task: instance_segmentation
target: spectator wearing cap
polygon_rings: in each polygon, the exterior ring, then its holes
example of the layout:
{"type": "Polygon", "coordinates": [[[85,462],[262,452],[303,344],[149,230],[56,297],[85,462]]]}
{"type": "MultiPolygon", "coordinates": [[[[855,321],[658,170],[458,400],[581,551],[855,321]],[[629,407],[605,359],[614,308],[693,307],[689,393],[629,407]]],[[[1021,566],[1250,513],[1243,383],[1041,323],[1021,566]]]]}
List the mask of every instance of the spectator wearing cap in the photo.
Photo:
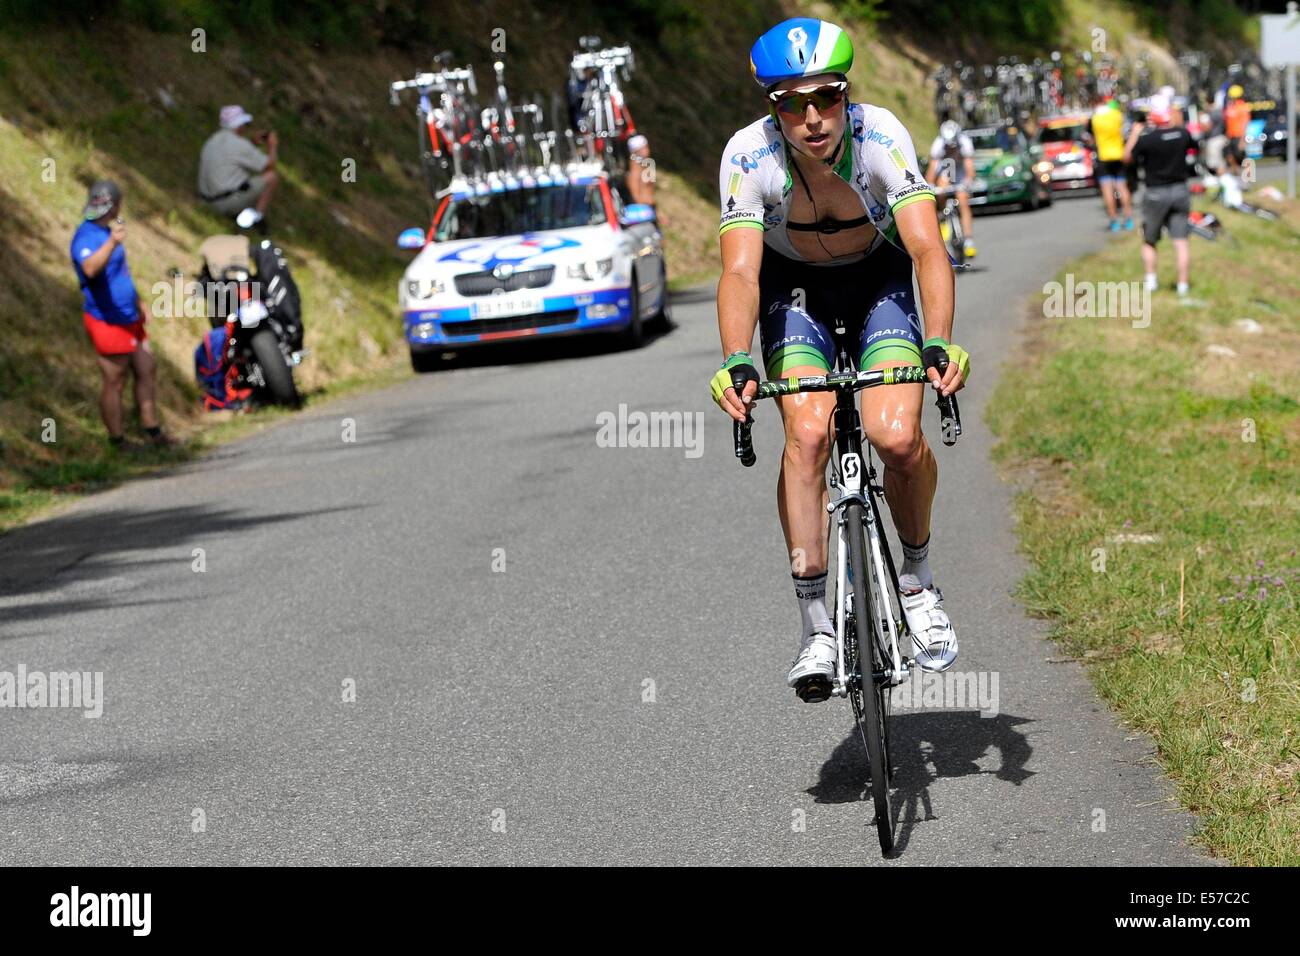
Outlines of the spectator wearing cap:
{"type": "Polygon", "coordinates": [[[112,445],[125,447],[123,397],[127,375],[135,375],[135,397],[141,423],[151,442],[162,445],[172,443],[161,431],[155,400],[155,363],[147,343],[146,312],[135,288],[127,264],[124,243],[127,229],[121,216],[123,196],[119,187],[111,181],[98,181],[91,186],[81,225],[75,232],[69,250],[83,296],[83,322],[98,357],[101,374],[100,411],[112,445]]]}
{"type": "Polygon", "coordinates": [[[1143,203],[1143,258],[1145,287],[1150,291],[1158,289],[1157,266],[1157,243],[1166,227],[1174,246],[1177,263],[1177,291],[1180,297],[1188,295],[1190,263],[1189,233],[1190,193],[1187,183],[1189,171],[1185,158],[1193,143],[1186,127],[1174,122],[1173,104],[1166,98],[1158,95],[1152,98],[1147,123],[1135,123],[1125,147],[1124,162],[1135,161],[1143,166],[1145,181],[1143,203]]]}
{"type": "Polygon", "coordinates": [[[238,217],[239,226],[245,228],[261,221],[274,194],[279,178],[275,168],[278,156],[278,138],[274,130],[264,134],[251,135],[251,117],[240,105],[227,105],[220,110],[220,129],[210,136],[202,148],[199,161],[198,194],[223,216],[238,217]],[[269,151],[264,154],[253,142],[264,143],[269,151]]]}

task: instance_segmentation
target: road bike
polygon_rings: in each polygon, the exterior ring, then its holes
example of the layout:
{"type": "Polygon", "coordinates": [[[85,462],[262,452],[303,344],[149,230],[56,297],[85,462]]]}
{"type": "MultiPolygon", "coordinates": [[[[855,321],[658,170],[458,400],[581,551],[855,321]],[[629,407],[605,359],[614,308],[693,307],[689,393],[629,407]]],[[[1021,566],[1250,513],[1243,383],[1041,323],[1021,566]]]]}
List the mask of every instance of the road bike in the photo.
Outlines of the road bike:
{"type": "Polygon", "coordinates": [[[402,91],[413,89],[418,93],[417,116],[419,120],[419,153],[431,195],[435,196],[453,180],[477,169],[481,161],[480,114],[473,101],[477,93],[473,68],[450,69],[447,65],[451,54],[443,53],[435,57],[435,63],[443,68],[438,72],[423,72],[408,80],[396,81],[390,84],[390,103],[398,106],[402,91]]]}
{"type": "Polygon", "coordinates": [[[951,184],[935,189],[936,200],[942,203],[939,213],[939,222],[941,235],[947,248],[954,267],[964,271],[966,259],[965,236],[961,221],[959,201],[957,195],[959,191],[967,191],[965,184],[951,184]]]}
{"type": "Polygon", "coordinates": [[[496,81],[495,95],[492,104],[484,108],[481,113],[484,146],[487,152],[490,171],[514,176],[521,171],[523,146],[518,136],[514,108],[510,102],[504,79],[504,61],[495,61],[493,65],[496,81]]]}
{"type": "Polygon", "coordinates": [[[601,162],[613,176],[622,176],[627,173],[629,161],[628,138],[636,133],[636,127],[619,82],[619,77],[628,80],[634,67],[634,58],[630,45],[598,49],[599,37],[584,37],[579,41],[583,51],[572,55],[570,69],[574,76],[581,77],[592,74],[585,82],[577,109],[578,138],[587,159],[601,162]]]}
{"type": "MultiPolygon", "coordinates": [[[[874,804],[875,822],[882,855],[888,856],[894,849],[894,827],[888,794],[894,769],[889,757],[889,692],[908,678],[913,662],[899,647],[911,648],[911,637],[900,605],[898,576],[881,518],[883,492],[863,432],[854,394],[863,389],[887,385],[928,382],[926,372],[921,365],[857,372],[844,342],[845,329],[835,329],[838,358],[835,371],[822,375],[759,383],[755,400],[812,392],[835,392],[836,404],[832,417],[836,446],[829,475],[833,498],[825,508],[837,530],[835,597],[836,662],[832,681],[806,685],[804,700],[824,700],[833,695],[849,699],[869,763],[869,787],[874,804]]],[[[962,431],[956,396],[938,399],[944,445],[953,445],[962,431]]],[[[755,463],[750,421],[734,423],[735,454],[747,468],[755,463]]],[[[745,385],[742,377],[732,376],[738,392],[745,385]]]]}

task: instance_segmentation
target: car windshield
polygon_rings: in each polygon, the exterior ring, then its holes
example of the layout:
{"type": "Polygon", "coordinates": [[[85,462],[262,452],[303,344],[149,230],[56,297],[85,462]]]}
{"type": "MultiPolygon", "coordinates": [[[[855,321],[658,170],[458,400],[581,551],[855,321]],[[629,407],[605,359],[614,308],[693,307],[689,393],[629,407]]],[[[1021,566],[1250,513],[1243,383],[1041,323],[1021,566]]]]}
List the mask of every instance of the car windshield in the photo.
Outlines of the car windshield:
{"type": "Polygon", "coordinates": [[[1006,151],[1012,147],[1011,137],[1005,129],[985,129],[967,131],[976,150],[989,150],[1006,151]]]}
{"type": "Polygon", "coordinates": [[[1041,130],[1039,138],[1041,143],[1050,143],[1074,141],[1082,140],[1084,133],[1082,126],[1076,125],[1046,127],[1041,130]]]}
{"type": "Polygon", "coordinates": [[[439,223],[435,236],[436,241],[482,238],[602,224],[607,221],[600,190],[597,184],[583,185],[566,185],[524,189],[453,200],[439,223]]]}

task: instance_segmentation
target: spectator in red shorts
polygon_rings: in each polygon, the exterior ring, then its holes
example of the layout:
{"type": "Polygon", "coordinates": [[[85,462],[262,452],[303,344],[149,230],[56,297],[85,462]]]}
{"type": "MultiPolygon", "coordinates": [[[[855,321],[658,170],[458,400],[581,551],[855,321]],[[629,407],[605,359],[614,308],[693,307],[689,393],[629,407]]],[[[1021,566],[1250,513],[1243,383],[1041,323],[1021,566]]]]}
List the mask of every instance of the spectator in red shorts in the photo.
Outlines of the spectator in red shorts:
{"type": "Polygon", "coordinates": [[[172,442],[161,430],[155,400],[155,363],[146,341],[146,313],[129,274],[123,242],[127,231],[121,217],[122,195],[120,188],[110,181],[99,181],[91,186],[82,224],[75,233],[69,250],[83,295],[83,322],[95,349],[101,373],[100,409],[112,446],[125,446],[123,396],[128,373],[134,375],[136,400],[141,422],[151,442],[163,446],[172,442]]]}

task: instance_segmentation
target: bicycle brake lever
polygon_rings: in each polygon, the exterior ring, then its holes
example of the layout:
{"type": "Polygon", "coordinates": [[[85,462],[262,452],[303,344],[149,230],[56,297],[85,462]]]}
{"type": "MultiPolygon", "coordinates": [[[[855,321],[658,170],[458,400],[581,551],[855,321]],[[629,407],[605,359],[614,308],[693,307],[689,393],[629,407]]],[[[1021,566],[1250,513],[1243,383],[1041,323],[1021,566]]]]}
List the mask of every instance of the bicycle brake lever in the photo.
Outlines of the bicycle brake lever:
{"type": "Polygon", "coordinates": [[[936,401],[941,417],[941,435],[943,443],[947,446],[953,446],[962,433],[962,428],[958,403],[955,394],[944,397],[940,395],[936,401]]]}
{"type": "MultiPolygon", "coordinates": [[[[948,396],[938,395],[935,403],[940,413],[941,419],[941,437],[944,445],[950,447],[954,445],[962,433],[962,428],[958,402],[955,393],[948,396]]],[[[942,366],[936,366],[936,370],[942,373],[948,364],[945,357],[942,366]]]]}
{"type": "Polygon", "coordinates": [[[745,422],[733,421],[734,453],[744,467],[752,467],[756,461],[756,455],[753,448],[751,429],[752,425],[752,419],[747,417],[745,422]]]}

